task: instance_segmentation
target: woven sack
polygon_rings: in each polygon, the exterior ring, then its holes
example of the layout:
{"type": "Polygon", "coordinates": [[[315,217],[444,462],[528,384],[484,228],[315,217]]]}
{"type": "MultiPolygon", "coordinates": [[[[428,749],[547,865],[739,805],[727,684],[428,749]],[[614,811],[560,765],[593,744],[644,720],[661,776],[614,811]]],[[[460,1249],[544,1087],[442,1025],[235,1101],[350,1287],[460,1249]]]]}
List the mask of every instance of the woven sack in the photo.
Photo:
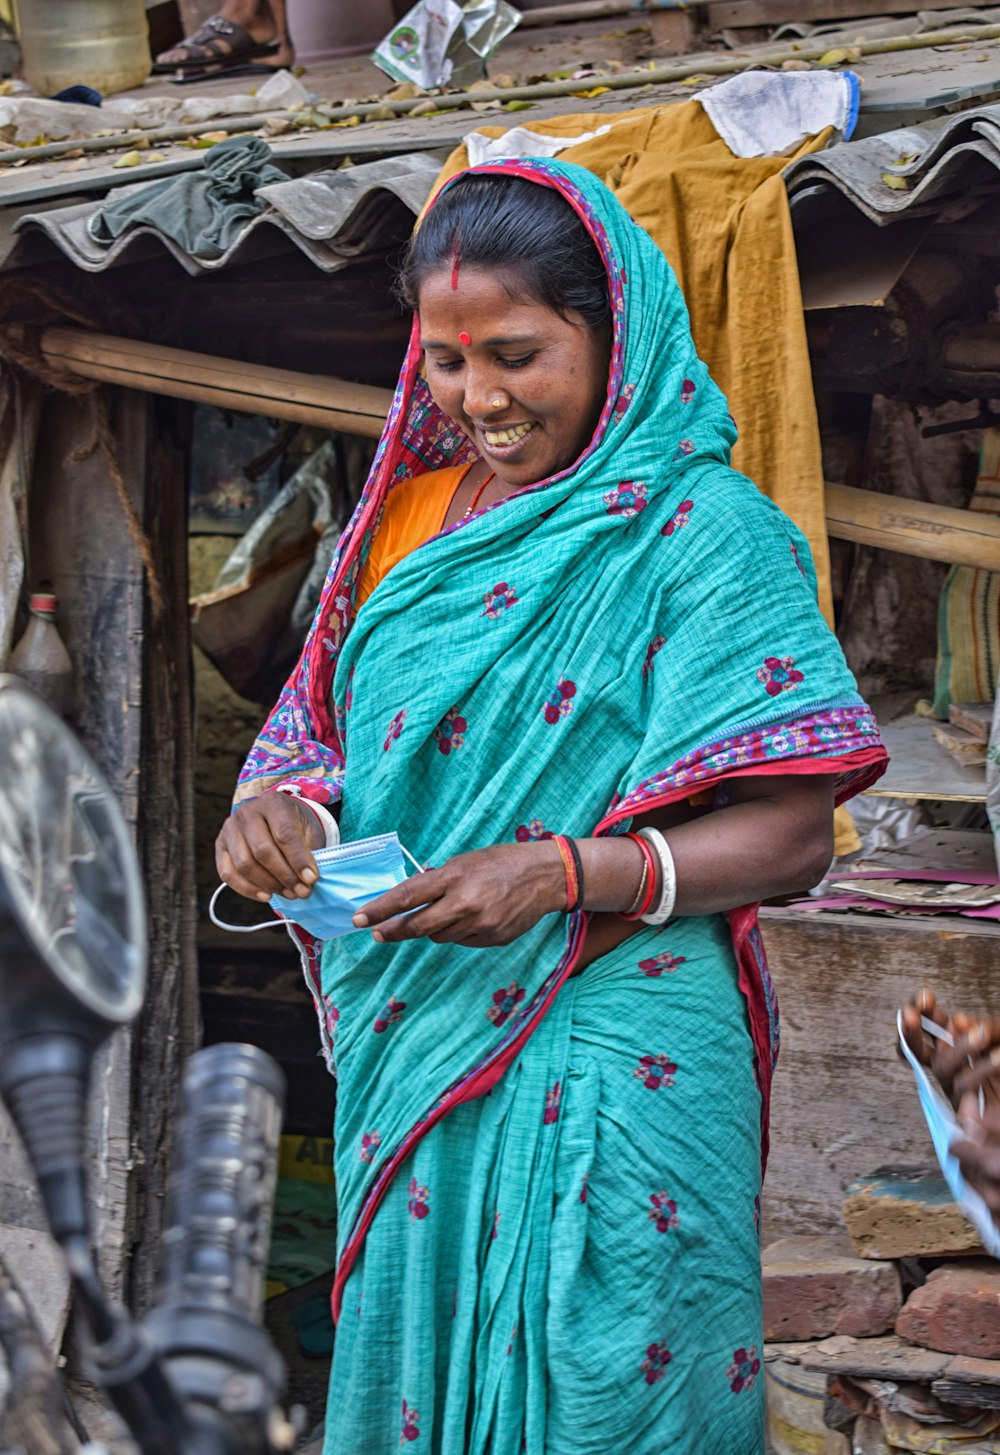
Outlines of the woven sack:
{"type": "MultiPolygon", "coordinates": [[[[993,702],[1000,673],[1000,573],[967,566],[953,566],[948,572],[941,593],[938,615],[938,652],[933,705],[934,716],[947,720],[949,704],[993,702]]],[[[976,486],[968,509],[1000,516],[1000,429],[991,429],[984,432],[976,486]]]]}

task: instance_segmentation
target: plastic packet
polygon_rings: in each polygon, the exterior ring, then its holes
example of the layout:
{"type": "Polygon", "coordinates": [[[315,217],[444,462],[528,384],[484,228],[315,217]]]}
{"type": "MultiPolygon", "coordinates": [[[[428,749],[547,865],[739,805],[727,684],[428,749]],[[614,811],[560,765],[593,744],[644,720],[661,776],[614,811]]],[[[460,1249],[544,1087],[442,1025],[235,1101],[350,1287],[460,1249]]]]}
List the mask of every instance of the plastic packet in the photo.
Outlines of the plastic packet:
{"type": "Polygon", "coordinates": [[[372,53],[372,61],[395,80],[413,83],[423,88],[466,85],[484,76],[486,60],[521,21],[521,13],[505,0],[468,0],[464,7],[453,0],[418,0],[417,4],[398,22],[372,53]]]}

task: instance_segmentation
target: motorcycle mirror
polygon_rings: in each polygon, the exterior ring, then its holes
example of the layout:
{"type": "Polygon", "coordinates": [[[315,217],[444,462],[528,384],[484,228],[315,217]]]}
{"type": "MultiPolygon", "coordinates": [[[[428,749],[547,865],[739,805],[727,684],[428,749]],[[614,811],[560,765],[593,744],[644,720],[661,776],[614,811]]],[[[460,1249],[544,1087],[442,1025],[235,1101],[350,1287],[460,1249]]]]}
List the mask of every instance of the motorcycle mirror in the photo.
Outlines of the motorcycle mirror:
{"type": "Polygon", "coordinates": [[[0,675],[0,998],[0,1055],[13,1030],[18,1037],[57,1025],[65,1029],[67,1010],[77,1030],[82,1019],[96,1022],[103,1033],[132,1019],[140,1008],[144,992],[146,944],[143,898],[136,857],[116,798],[73,732],[18,677],[0,675]]]}
{"type": "Polygon", "coordinates": [[[86,1230],[84,1113],[94,1049],[115,1027],[133,1020],[143,1001],[146,967],[145,911],[136,856],[116,798],[75,735],[49,707],[17,677],[0,674],[0,1089],[24,1139],[40,1184],[54,1235],[60,1240],[86,1230]]]}

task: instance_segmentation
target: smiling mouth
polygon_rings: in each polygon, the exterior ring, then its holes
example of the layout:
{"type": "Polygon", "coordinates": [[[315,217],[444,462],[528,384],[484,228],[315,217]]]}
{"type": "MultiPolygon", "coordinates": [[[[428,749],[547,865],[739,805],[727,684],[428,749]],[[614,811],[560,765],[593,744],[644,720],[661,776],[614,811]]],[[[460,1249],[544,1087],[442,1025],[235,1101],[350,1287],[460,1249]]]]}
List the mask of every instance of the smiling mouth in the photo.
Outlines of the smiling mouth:
{"type": "Polygon", "coordinates": [[[505,427],[500,429],[483,427],[483,435],[487,445],[492,448],[512,445],[522,439],[533,430],[535,426],[533,422],[505,427]]]}

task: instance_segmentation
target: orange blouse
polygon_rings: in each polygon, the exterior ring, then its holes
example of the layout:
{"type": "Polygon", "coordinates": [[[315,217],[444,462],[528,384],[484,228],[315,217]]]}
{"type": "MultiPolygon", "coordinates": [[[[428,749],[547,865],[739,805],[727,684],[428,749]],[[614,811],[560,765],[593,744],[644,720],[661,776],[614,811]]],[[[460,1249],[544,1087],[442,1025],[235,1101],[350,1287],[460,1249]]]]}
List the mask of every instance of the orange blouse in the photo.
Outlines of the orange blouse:
{"type": "Polygon", "coordinates": [[[357,611],[396,564],[441,530],[456,489],[471,466],[465,465],[422,474],[400,482],[388,494],[380,523],[358,583],[355,606],[357,611]]]}

